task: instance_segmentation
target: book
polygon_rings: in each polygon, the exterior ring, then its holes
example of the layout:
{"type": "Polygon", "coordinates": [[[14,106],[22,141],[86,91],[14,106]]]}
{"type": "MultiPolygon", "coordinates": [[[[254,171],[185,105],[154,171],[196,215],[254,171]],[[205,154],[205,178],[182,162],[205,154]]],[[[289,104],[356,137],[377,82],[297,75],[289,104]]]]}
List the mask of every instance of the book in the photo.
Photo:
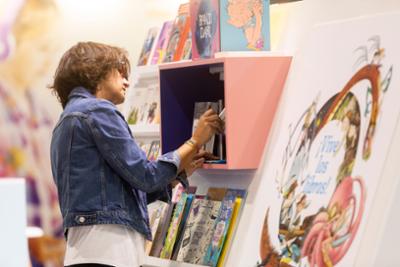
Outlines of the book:
{"type": "Polygon", "coordinates": [[[163,62],[163,60],[170,35],[171,31],[174,21],[170,20],[172,21],[168,21],[164,22],[159,34],[159,36],[157,40],[152,58],[150,64],[154,65],[155,64],[159,64],[163,62]]]}
{"type": "Polygon", "coordinates": [[[160,152],[160,140],[153,140],[151,143],[147,156],[147,159],[151,161],[153,161],[157,160],[158,157],[160,152]]]}
{"type": "Polygon", "coordinates": [[[184,188],[180,183],[173,188],[172,193],[171,203],[168,204],[168,208],[166,211],[165,216],[161,219],[162,223],[155,235],[152,247],[150,252],[150,256],[157,257],[159,257],[164,246],[164,243],[170,223],[173,212],[174,209],[176,204],[180,199],[184,191],[184,188]]]}
{"type": "Polygon", "coordinates": [[[209,266],[216,267],[228,230],[231,220],[233,210],[236,197],[244,198],[246,194],[246,190],[234,189],[227,189],[222,201],[220,212],[215,222],[213,234],[212,238],[204,259],[204,264],[209,266]]]}
{"type": "Polygon", "coordinates": [[[153,27],[148,30],[148,31],[142,48],[137,65],[140,66],[146,65],[148,64],[154,50],[155,46],[155,41],[159,30],[157,27],[153,27]]]}
{"type": "Polygon", "coordinates": [[[191,22],[192,42],[192,56],[193,60],[201,58],[212,58],[215,52],[217,52],[220,50],[220,46],[219,17],[219,0],[190,0],[190,18],[191,22]]]}
{"type": "MultiPolygon", "coordinates": [[[[193,125],[192,129],[192,133],[194,133],[201,115],[203,115],[207,110],[211,108],[217,113],[218,113],[218,102],[195,102],[194,106],[193,125]]],[[[204,145],[203,149],[211,153],[215,152],[214,151],[214,145],[215,135],[204,145]]]]}
{"type": "Polygon", "coordinates": [[[181,245],[183,238],[183,230],[186,224],[188,216],[189,216],[192,205],[193,200],[195,197],[194,192],[190,194],[188,189],[188,194],[185,205],[180,225],[179,223],[178,231],[172,256],[172,260],[176,260],[178,255],[179,249],[181,245]]]}
{"type": "MultiPolygon", "coordinates": [[[[160,201],[156,201],[148,205],[149,222],[152,235],[154,241],[155,237],[158,229],[162,227],[160,227],[163,217],[163,216],[166,212],[168,208],[168,204],[164,202],[160,201]]],[[[150,241],[146,240],[145,251],[147,256],[148,254],[149,256],[153,242],[153,241],[150,241]]]]}
{"type": "Polygon", "coordinates": [[[173,25],[171,29],[170,35],[166,49],[165,55],[162,62],[170,62],[180,60],[182,56],[183,48],[187,38],[188,33],[190,29],[189,10],[189,3],[180,4],[177,16],[174,21],[173,25]]]}
{"type": "Polygon", "coordinates": [[[187,197],[187,193],[182,193],[182,195],[180,199],[176,205],[173,213],[169,228],[165,239],[164,246],[160,254],[160,258],[169,259],[171,258],[173,249],[177,235],[179,226],[181,221],[187,197]]]}
{"type": "Polygon", "coordinates": [[[145,124],[159,124],[160,122],[160,95],[159,86],[157,82],[156,84],[152,84],[147,87],[148,92],[147,93],[146,103],[147,111],[145,111],[143,122],[145,124]]]}
{"type": "Polygon", "coordinates": [[[241,207],[242,207],[242,198],[238,197],[237,197],[233,206],[231,221],[227,231],[226,237],[223,244],[221,245],[223,246],[218,260],[217,267],[223,267],[225,263],[227,254],[231,246],[232,241],[234,233],[236,229],[238,223],[238,219],[241,207]]]}
{"type": "Polygon", "coordinates": [[[213,230],[213,226],[218,215],[221,205],[221,201],[216,201],[204,199],[199,199],[195,198],[193,202],[190,214],[186,224],[181,245],[178,252],[177,261],[182,261],[195,264],[203,264],[203,260],[212,236],[213,230]]]}
{"type": "Polygon", "coordinates": [[[270,25],[269,4],[269,0],[240,1],[224,0],[220,0],[220,35],[221,51],[247,51],[245,50],[256,51],[269,50],[270,46],[270,25]]]}
{"type": "Polygon", "coordinates": [[[146,100],[148,96],[148,91],[146,87],[135,87],[133,88],[129,88],[123,107],[123,111],[122,112],[128,124],[133,125],[139,124],[140,120],[144,115],[147,108],[146,100]]]}

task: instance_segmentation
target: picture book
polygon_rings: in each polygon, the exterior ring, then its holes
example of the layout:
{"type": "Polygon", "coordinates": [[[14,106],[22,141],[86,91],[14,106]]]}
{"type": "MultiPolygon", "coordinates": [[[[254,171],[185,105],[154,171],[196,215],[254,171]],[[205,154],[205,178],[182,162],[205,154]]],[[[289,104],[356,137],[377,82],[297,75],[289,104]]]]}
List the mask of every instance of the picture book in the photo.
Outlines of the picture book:
{"type": "Polygon", "coordinates": [[[178,231],[179,225],[180,225],[183,214],[184,209],[187,197],[187,193],[182,193],[182,195],[180,199],[176,205],[174,210],[170,224],[164,244],[164,246],[161,252],[160,257],[160,258],[169,259],[171,258],[173,249],[176,239],[178,231]]]}
{"type": "Polygon", "coordinates": [[[165,217],[164,215],[162,219],[159,220],[162,222],[161,227],[158,228],[155,236],[153,239],[153,244],[150,252],[150,256],[159,257],[164,246],[164,244],[167,233],[171,220],[172,215],[177,202],[179,202],[180,199],[184,191],[184,188],[180,183],[174,187],[172,191],[171,203],[168,204],[168,209],[166,210],[165,217]]]}
{"type": "Polygon", "coordinates": [[[151,143],[148,154],[147,155],[148,160],[154,161],[157,160],[158,157],[160,152],[160,140],[153,140],[151,143]]]}
{"type": "Polygon", "coordinates": [[[186,201],[185,206],[182,217],[181,222],[179,225],[178,231],[175,244],[173,251],[173,253],[172,260],[176,260],[178,255],[179,249],[181,245],[183,238],[183,230],[186,224],[188,216],[189,216],[193,200],[195,198],[194,191],[193,193],[189,193],[189,191],[187,191],[188,193],[186,201]]]}
{"type": "MultiPolygon", "coordinates": [[[[153,241],[155,237],[158,229],[159,229],[162,222],[163,216],[168,208],[168,204],[159,200],[148,205],[149,222],[153,239],[153,241]]],[[[146,248],[145,246],[146,255],[149,255],[150,253],[153,242],[151,241],[146,240],[146,248]]]]}
{"type": "MultiPolygon", "coordinates": [[[[211,108],[217,113],[218,113],[218,102],[195,102],[194,106],[193,125],[192,132],[194,133],[195,130],[197,126],[198,121],[203,113],[207,111],[207,110],[211,108]]],[[[214,151],[214,144],[215,136],[214,136],[205,144],[203,149],[211,153],[215,152],[214,151]]]]}
{"type": "Polygon", "coordinates": [[[232,242],[235,230],[238,223],[238,217],[240,212],[239,212],[242,206],[242,198],[238,197],[235,200],[233,207],[231,219],[226,235],[226,237],[222,245],[222,249],[220,255],[218,259],[217,267],[222,267],[225,265],[225,261],[230,247],[232,242]]]}
{"type": "Polygon", "coordinates": [[[149,29],[142,48],[137,65],[140,66],[147,65],[150,61],[152,54],[153,50],[154,52],[155,43],[158,32],[159,29],[157,27],[153,27],[149,29]]]}
{"type": "Polygon", "coordinates": [[[151,59],[151,65],[163,63],[162,62],[165,55],[166,49],[174,21],[167,21],[165,22],[164,22],[162,27],[158,38],[156,44],[153,55],[151,59]]]}
{"type": "Polygon", "coordinates": [[[148,96],[148,91],[146,87],[130,87],[128,90],[127,95],[124,102],[122,112],[126,119],[128,124],[133,125],[139,124],[139,123],[146,112],[147,108],[146,100],[148,96]]]}
{"type": "Polygon", "coordinates": [[[177,16],[174,21],[170,34],[166,48],[165,55],[162,62],[169,62],[176,61],[181,59],[182,55],[183,48],[187,38],[188,33],[190,29],[189,10],[189,3],[185,3],[180,5],[177,16]]]}
{"type": "Polygon", "coordinates": [[[204,199],[195,199],[193,202],[190,214],[185,227],[182,243],[177,257],[177,261],[182,261],[195,264],[202,264],[205,255],[212,237],[213,231],[213,226],[218,215],[221,206],[221,202],[204,199]]]}
{"type": "Polygon", "coordinates": [[[157,82],[156,84],[152,84],[147,86],[147,90],[148,90],[145,104],[144,104],[147,109],[144,114],[143,118],[141,118],[140,122],[144,124],[159,124],[160,122],[160,97],[159,86],[157,82]]]}
{"type": "Polygon", "coordinates": [[[253,51],[269,50],[270,46],[270,27],[269,0],[220,0],[220,33],[221,51],[244,51],[248,50],[253,51]]]}
{"type": "Polygon", "coordinates": [[[246,190],[234,189],[227,189],[222,201],[220,212],[215,222],[213,235],[211,241],[204,259],[204,264],[211,266],[216,267],[227,233],[230,224],[235,201],[237,197],[243,198],[246,194],[246,190]]]}
{"type": "Polygon", "coordinates": [[[217,52],[220,50],[220,46],[219,19],[219,0],[190,0],[190,18],[191,22],[192,42],[192,59],[207,58],[212,58],[215,52],[217,52]]]}

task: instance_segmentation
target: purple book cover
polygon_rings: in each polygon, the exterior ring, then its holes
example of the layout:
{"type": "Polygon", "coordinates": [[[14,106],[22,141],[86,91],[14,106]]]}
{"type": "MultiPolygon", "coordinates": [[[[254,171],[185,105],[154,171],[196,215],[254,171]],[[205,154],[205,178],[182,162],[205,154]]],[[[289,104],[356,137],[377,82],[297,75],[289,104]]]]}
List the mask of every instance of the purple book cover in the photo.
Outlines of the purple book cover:
{"type": "Polygon", "coordinates": [[[164,23],[159,36],[151,62],[152,65],[161,63],[165,54],[165,51],[168,43],[169,37],[173,24],[174,21],[166,21],[164,23]]]}
{"type": "Polygon", "coordinates": [[[212,58],[215,52],[220,52],[220,43],[219,20],[219,0],[191,0],[190,3],[191,30],[192,32],[192,59],[207,58],[212,58]]]}

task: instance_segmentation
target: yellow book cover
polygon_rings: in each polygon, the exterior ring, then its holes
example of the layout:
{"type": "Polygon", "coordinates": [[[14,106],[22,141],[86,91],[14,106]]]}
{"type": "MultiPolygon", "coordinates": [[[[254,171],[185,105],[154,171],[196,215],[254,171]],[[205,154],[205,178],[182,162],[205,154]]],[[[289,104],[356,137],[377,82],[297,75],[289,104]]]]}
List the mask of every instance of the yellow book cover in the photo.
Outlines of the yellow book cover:
{"type": "Polygon", "coordinates": [[[228,229],[227,234],[220,257],[218,261],[217,267],[221,267],[224,266],[225,262],[226,255],[230,247],[232,240],[233,234],[236,228],[238,215],[239,213],[242,201],[242,198],[238,197],[235,199],[235,203],[233,209],[231,222],[228,229]]]}

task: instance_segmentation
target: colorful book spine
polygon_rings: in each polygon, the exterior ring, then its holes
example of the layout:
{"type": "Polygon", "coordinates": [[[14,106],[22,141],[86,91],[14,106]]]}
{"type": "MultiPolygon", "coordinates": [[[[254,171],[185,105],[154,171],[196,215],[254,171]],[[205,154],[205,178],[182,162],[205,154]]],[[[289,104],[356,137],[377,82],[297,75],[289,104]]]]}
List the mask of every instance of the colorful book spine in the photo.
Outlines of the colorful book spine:
{"type": "Polygon", "coordinates": [[[218,260],[217,267],[223,267],[225,263],[227,254],[230,248],[235,230],[238,222],[238,218],[239,212],[241,208],[242,202],[242,198],[238,197],[235,200],[234,206],[233,208],[231,221],[227,231],[226,237],[224,242],[223,245],[220,256],[218,260]]]}
{"type": "Polygon", "coordinates": [[[181,245],[183,238],[183,231],[190,213],[191,208],[193,200],[195,196],[194,194],[188,194],[185,206],[180,225],[179,226],[177,236],[174,247],[173,252],[172,260],[176,260],[178,255],[179,249],[181,245]]]}
{"type": "Polygon", "coordinates": [[[150,61],[153,52],[155,48],[156,39],[158,35],[158,31],[159,29],[155,27],[151,28],[150,28],[148,32],[139,57],[138,66],[148,65],[150,61]]]}
{"type": "Polygon", "coordinates": [[[191,50],[191,40],[192,39],[188,38],[190,30],[190,24],[189,7],[189,3],[186,3],[181,5],[179,13],[178,18],[179,35],[179,40],[177,44],[175,52],[173,57],[173,61],[178,61],[183,59],[183,57],[185,46],[191,50]],[[188,39],[189,41],[189,46],[188,43],[188,39]]]}
{"type": "Polygon", "coordinates": [[[269,0],[253,0],[249,1],[231,0],[220,0],[220,31],[221,51],[253,51],[270,50],[270,25],[269,0]]]}
{"type": "Polygon", "coordinates": [[[185,204],[187,198],[187,194],[183,193],[179,201],[176,205],[175,208],[167,234],[162,251],[161,250],[160,258],[169,259],[171,258],[173,249],[177,235],[178,230],[182,217],[185,204]]]}
{"type": "Polygon", "coordinates": [[[223,197],[220,213],[216,220],[214,228],[214,232],[204,260],[204,264],[215,267],[217,265],[227,233],[228,229],[230,225],[232,214],[236,198],[239,197],[243,198],[246,194],[246,190],[236,189],[228,189],[226,192],[224,199],[223,197]]]}
{"type": "Polygon", "coordinates": [[[220,48],[219,14],[219,0],[190,0],[190,18],[191,22],[192,42],[192,59],[207,58],[212,58],[216,52],[219,52],[220,48]]]}
{"type": "Polygon", "coordinates": [[[163,23],[163,26],[160,32],[154,51],[153,56],[151,59],[151,64],[153,65],[162,63],[168,43],[171,31],[174,21],[170,20],[172,21],[167,21],[163,23]]]}

